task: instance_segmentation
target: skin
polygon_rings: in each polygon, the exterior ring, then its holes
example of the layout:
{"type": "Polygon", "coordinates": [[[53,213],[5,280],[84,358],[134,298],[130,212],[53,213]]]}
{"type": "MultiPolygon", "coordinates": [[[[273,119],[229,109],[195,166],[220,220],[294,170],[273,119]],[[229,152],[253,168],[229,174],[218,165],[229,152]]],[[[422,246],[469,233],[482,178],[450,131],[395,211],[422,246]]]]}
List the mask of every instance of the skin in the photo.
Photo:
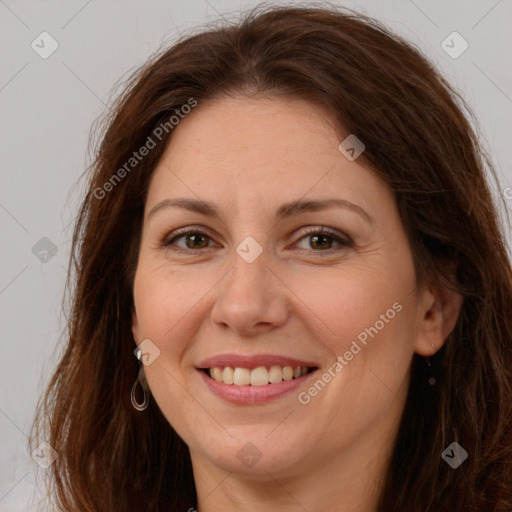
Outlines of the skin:
{"type": "Polygon", "coordinates": [[[329,113],[303,100],[242,96],[212,100],[197,107],[174,129],[173,136],[152,177],[147,197],[138,266],[135,275],[132,327],[135,343],[150,339],[161,353],[145,370],[151,392],[166,418],[190,448],[200,512],[239,510],[322,511],[374,511],[403,410],[413,352],[428,356],[438,350],[454,327],[462,299],[430,281],[418,289],[410,248],[391,192],[382,179],[356,159],[351,163],[337,147],[347,134],[339,134],[329,113]],[[305,391],[334,364],[363,330],[375,324],[396,302],[403,306],[330,382],[304,406],[294,392],[265,404],[236,406],[212,394],[196,368],[204,358],[224,353],[285,355],[318,363],[319,371],[298,391],[305,391]],[[341,198],[365,210],[363,215],[350,208],[333,207],[276,220],[275,213],[282,204],[290,201],[341,198]],[[219,209],[220,219],[174,207],[161,207],[149,217],[149,212],[162,200],[181,197],[211,202],[219,209]],[[235,249],[249,235],[264,249],[255,262],[247,263],[235,249]],[[351,243],[345,246],[330,238],[316,241],[304,229],[326,226],[351,243]],[[249,441],[262,455],[252,468],[244,465],[236,454],[249,441]],[[188,226],[207,235],[197,249],[186,237],[174,238],[176,229],[188,226]]]}

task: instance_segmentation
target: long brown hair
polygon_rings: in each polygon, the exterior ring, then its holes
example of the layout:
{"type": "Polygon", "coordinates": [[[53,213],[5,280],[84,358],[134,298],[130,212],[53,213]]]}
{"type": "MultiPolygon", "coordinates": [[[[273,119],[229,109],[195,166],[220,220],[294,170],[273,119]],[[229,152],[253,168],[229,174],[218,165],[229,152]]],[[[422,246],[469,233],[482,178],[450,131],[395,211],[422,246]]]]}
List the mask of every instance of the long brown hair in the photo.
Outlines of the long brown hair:
{"type": "Polygon", "coordinates": [[[86,176],[88,188],[74,232],[69,285],[73,295],[66,347],[40,406],[36,433],[60,454],[52,466],[53,498],[60,511],[184,511],[198,505],[188,449],[153,402],[143,414],[132,409],[129,392],[138,372],[131,329],[132,287],[142,224],[144,203],[150,177],[172,133],[171,124],[147,156],[126,168],[133,155],[161,125],[191,100],[200,103],[229,94],[261,94],[304,99],[327,107],[341,131],[357,134],[367,147],[359,160],[373,169],[393,188],[401,218],[409,238],[418,276],[437,275],[465,297],[455,330],[427,366],[423,357],[413,356],[410,390],[379,505],[381,512],[499,511],[512,509],[512,287],[511,270],[493,199],[485,175],[496,176],[469,121],[470,111],[460,96],[415,47],[395,35],[374,20],[343,9],[307,7],[263,7],[245,14],[241,21],[210,27],[160,52],[133,75],[107,115],[94,163],[86,176]],[[455,440],[470,454],[462,466],[453,470],[441,457],[442,451],[455,440]],[[455,280],[444,274],[449,266],[454,270],[455,280]],[[430,385],[426,367],[437,381],[430,385]]]}

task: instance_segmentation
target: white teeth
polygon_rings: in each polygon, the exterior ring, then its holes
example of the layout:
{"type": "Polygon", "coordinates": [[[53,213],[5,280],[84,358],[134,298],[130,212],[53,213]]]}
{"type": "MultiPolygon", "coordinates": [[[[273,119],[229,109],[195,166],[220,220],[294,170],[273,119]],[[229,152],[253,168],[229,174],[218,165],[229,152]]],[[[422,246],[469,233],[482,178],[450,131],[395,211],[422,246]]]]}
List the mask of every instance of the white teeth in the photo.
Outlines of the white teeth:
{"type": "Polygon", "coordinates": [[[210,376],[214,379],[220,382],[222,381],[222,372],[220,368],[219,367],[215,367],[210,369],[210,376]]]}
{"type": "Polygon", "coordinates": [[[269,376],[269,382],[273,384],[281,382],[283,374],[282,367],[278,366],[272,366],[270,367],[269,376]]]}
{"type": "Polygon", "coordinates": [[[293,368],[290,366],[285,366],[283,369],[283,378],[285,381],[289,381],[293,379],[293,368]]]}
{"type": "Polygon", "coordinates": [[[222,372],[222,382],[226,384],[233,384],[234,382],[234,373],[232,368],[230,367],[225,367],[223,371],[222,372]]]}
{"type": "Polygon", "coordinates": [[[246,368],[242,368],[236,367],[234,370],[234,384],[243,386],[248,385],[250,384],[251,376],[250,370],[246,368]]]}
{"type": "Polygon", "coordinates": [[[250,384],[253,386],[259,386],[268,384],[269,378],[269,373],[265,367],[257,367],[251,371],[250,378],[250,384]]]}
{"type": "Polygon", "coordinates": [[[249,385],[256,386],[261,386],[269,384],[275,384],[283,381],[290,381],[293,379],[298,378],[308,373],[308,368],[298,366],[294,368],[291,366],[282,366],[273,365],[268,369],[263,366],[258,367],[251,370],[246,368],[238,367],[214,367],[209,369],[209,374],[212,379],[225,384],[232,384],[240,386],[245,386],[249,385]]]}

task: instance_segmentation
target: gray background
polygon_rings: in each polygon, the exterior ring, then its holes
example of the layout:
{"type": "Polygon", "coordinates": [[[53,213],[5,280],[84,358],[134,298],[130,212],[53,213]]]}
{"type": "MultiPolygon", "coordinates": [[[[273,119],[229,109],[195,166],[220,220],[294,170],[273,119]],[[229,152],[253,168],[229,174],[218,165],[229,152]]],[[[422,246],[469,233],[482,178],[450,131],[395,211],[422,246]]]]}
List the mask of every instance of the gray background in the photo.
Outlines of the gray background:
{"type": "MultiPolygon", "coordinates": [[[[87,144],[90,127],[112,97],[116,84],[164,42],[199,24],[232,14],[258,3],[249,0],[125,1],[78,0],[54,2],[0,0],[0,45],[2,49],[0,72],[0,135],[1,153],[0,224],[2,239],[0,277],[1,374],[0,402],[0,511],[30,510],[26,500],[33,489],[36,471],[42,472],[28,453],[27,442],[36,402],[56,362],[65,320],[61,308],[72,227],[82,189],[76,189],[77,180],[87,163],[87,144]],[[58,49],[45,60],[31,48],[32,41],[48,50],[51,41],[39,37],[44,30],[58,42],[58,49]]],[[[497,195],[512,185],[512,148],[510,142],[512,123],[512,0],[430,0],[365,0],[340,2],[378,18],[398,33],[417,44],[441,69],[444,74],[463,94],[478,117],[482,136],[499,173],[502,184],[497,195]],[[456,59],[448,55],[440,44],[455,30],[469,43],[468,49],[456,59]]],[[[461,45],[456,41],[448,43],[458,49],[461,45]]]]}

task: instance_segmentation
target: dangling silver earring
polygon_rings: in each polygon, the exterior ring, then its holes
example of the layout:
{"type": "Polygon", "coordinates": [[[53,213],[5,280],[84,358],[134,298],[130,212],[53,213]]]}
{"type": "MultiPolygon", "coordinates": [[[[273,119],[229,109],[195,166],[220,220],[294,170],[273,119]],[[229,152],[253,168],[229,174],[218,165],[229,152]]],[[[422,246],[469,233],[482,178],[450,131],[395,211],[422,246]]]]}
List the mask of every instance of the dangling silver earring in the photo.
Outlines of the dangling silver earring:
{"type": "MultiPolygon", "coordinates": [[[[147,381],[145,375],[144,368],[141,364],[139,371],[138,376],[132,387],[131,392],[131,401],[134,408],[139,411],[144,411],[148,407],[149,401],[149,397],[147,381]],[[140,384],[143,394],[143,399],[142,403],[139,403],[136,398],[136,390],[137,384],[140,384]]],[[[141,362],[142,353],[141,349],[136,352],[137,359],[141,362]]]]}

